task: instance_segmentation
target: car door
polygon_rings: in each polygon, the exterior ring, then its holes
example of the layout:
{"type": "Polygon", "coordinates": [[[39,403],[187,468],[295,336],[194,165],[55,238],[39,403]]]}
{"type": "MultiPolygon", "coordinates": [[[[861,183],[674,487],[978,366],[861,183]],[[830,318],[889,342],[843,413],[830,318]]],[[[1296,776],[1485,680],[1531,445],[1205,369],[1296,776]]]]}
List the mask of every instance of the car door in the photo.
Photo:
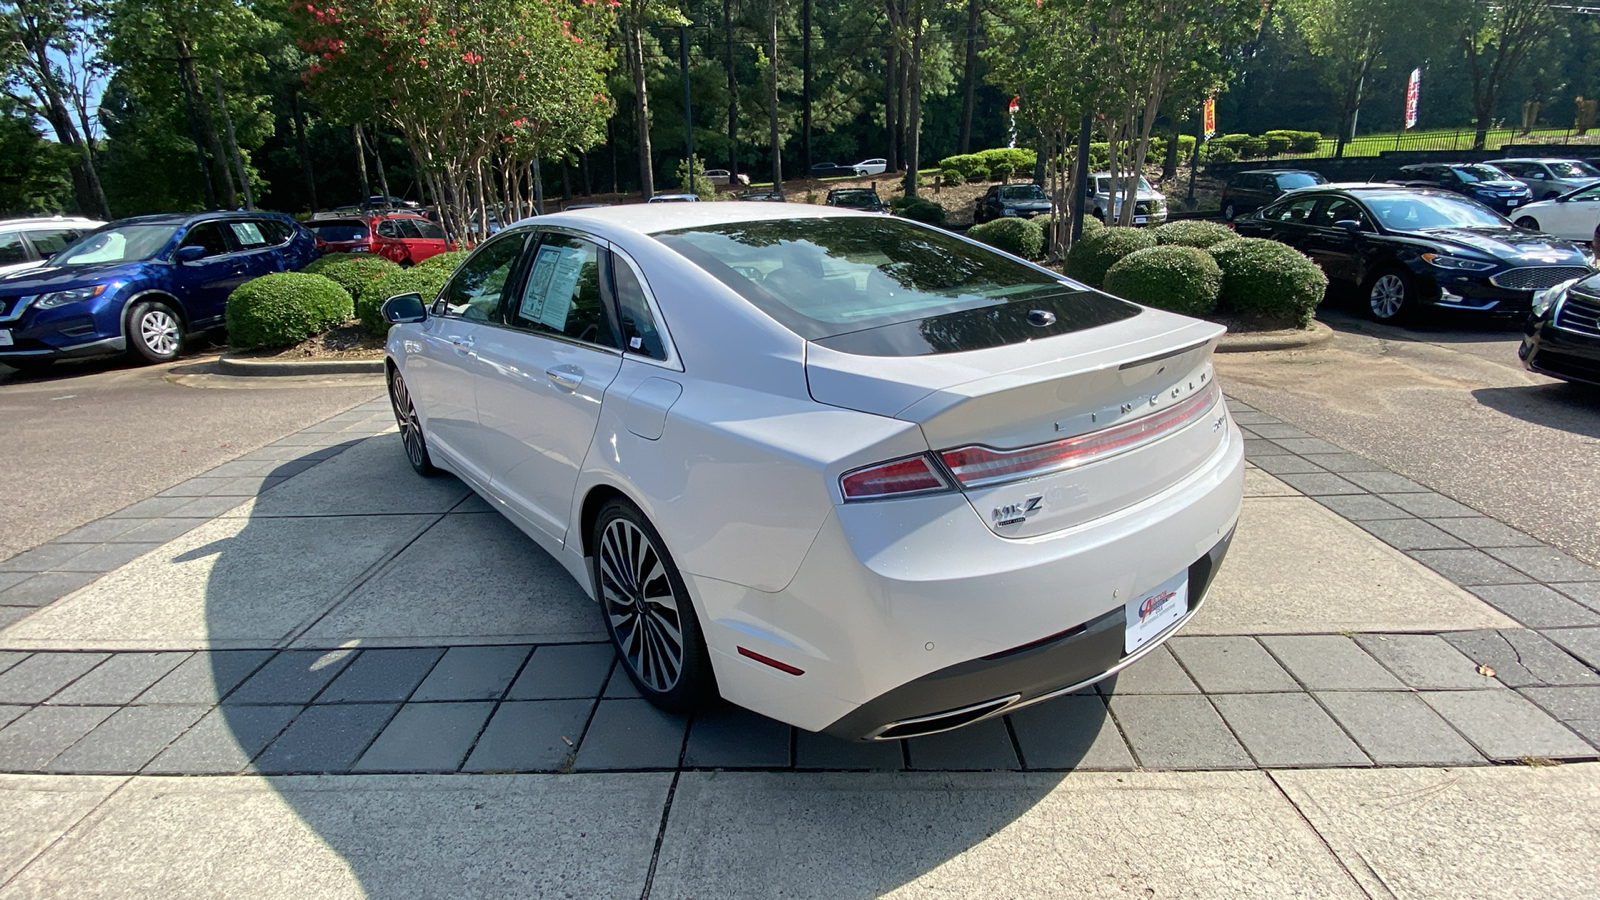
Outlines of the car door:
{"type": "Polygon", "coordinates": [[[1564,200],[1550,202],[1537,213],[1540,230],[1569,240],[1589,241],[1600,224],[1600,183],[1567,196],[1564,200]]]}
{"type": "Polygon", "coordinates": [[[531,251],[521,290],[504,304],[504,326],[484,335],[477,349],[484,364],[478,392],[478,413],[496,494],[524,519],[560,543],[567,538],[570,508],[577,478],[597,426],[603,395],[622,366],[609,273],[609,251],[600,241],[574,232],[544,231],[531,251]]]}
{"type": "Polygon", "coordinates": [[[373,230],[375,252],[397,263],[405,259],[406,251],[402,240],[403,232],[398,220],[391,218],[383,218],[377,222],[373,230]]]}
{"type": "Polygon", "coordinates": [[[492,481],[479,432],[477,381],[483,367],[477,348],[486,335],[496,331],[502,297],[518,273],[527,232],[515,232],[492,239],[466,260],[451,278],[432,305],[431,315],[420,325],[421,339],[406,358],[406,384],[416,401],[428,441],[456,462],[471,479],[486,487],[492,481]]]}
{"type": "Polygon", "coordinates": [[[204,328],[223,321],[227,299],[234,289],[250,277],[246,261],[221,221],[209,220],[190,225],[177,248],[198,247],[204,251],[200,258],[175,264],[174,295],[183,307],[190,329],[204,328]]]}
{"type": "Polygon", "coordinates": [[[285,270],[280,250],[280,245],[286,242],[287,235],[273,223],[264,219],[230,220],[226,225],[244,263],[246,280],[285,270]]]}
{"type": "Polygon", "coordinates": [[[1311,196],[1296,199],[1271,207],[1262,217],[1268,236],[1272,239],[1303,249],[1311,232],[1311,215],[1320,197],[1311,196]]]}
{"type": "Polygon", "coordinates": [[[1313,210],[1309,229],[1302,250],[1318,264],[1329,278],[1352,282],[1358,281],[1361,237],[1340,226],[1339,222],[1356,221],[1364,230],[1370,228],[1370,219],[1355,202],[1346,198],[1334,196],[1324,198],[1313,210]]]}
{"type": "Polygon", "coordinates": [[[422,261],[447,250],[447,244],[443,229],[430,221],[418,217],[399,220],[404,231],[409,260],[414,263],[422,261]]]}

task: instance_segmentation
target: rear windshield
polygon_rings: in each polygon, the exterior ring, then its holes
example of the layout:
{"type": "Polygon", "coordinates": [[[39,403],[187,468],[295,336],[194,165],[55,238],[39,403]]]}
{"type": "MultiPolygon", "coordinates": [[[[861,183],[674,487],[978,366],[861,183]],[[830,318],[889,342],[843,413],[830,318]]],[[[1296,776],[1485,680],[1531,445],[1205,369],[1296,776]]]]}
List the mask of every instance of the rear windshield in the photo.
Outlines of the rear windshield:
{"type": "Polygon", "coordinates": [[[1327,183],[1320,175],[1309,173],[1288,173],[1277,176],[1277,181],[1280,188],[1285,191],[1327,183]]]}
{"type": "Polygon", "coordinates": [[[1600,170],[1596,170],[1593,166],[1581,161],[1557,161],[1548,163],[1549,168],[1553,171],[1558,178],[1585,178],[1600,177],[1600,170]]]}
{"type": "Polygon", "coordinates": [[[834,205],[843,207],[876,209],[882,206],[881,200],[875,192],[868,190],[842,191],[833,194],[831,198],[834,205]]]}
{"type": "Polygon", "coordinates": [[[1507,175],[1498,169],[1484,164],[1452,167],[1453,171],[1465,182],[1472,183],[1484,181],[1500,181],[1509,180],[1507,175]]]}
{"type": "MultiPolygon", "coordinates": [[[[840,217],[743,222],[678,230],[655,235],[663,244],[680,253],[797,334],[812,340],[989,307],[1026,304],[1080,291],[1054,276],[948,234],[890,218],[840,217]]],[[[1081,293],[1085,303],[1115,311],[1111,320],[1135,313],[1137,308],[1110,297],[1081,293]]],[[[1082,321],[1101,325],[1102,316],[1090,315],[1082,321]]]]}
{"type": "Polygon", "coordinates": [[[319,237],[325,241],[338,242],[368,239],[369,234],[368,227],[364,221],[358,220],[349,220],[345,221],[319,222],[311,223],[308,227],[319,237]]]}

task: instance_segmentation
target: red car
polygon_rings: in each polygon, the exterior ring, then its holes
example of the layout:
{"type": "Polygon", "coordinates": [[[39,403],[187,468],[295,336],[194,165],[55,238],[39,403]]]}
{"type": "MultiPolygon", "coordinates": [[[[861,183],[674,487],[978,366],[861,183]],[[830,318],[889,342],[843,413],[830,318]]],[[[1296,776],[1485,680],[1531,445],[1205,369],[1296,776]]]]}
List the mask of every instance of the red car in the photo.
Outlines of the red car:
{"type": "Polygon", "coordinates": [[[418,214],[398,212],[317,217],[306,225],[315,234],[317,246],[325,252],[369,252],[386,257],[403,266],[408,266],[455,248],[440,226],[418,214]]]}

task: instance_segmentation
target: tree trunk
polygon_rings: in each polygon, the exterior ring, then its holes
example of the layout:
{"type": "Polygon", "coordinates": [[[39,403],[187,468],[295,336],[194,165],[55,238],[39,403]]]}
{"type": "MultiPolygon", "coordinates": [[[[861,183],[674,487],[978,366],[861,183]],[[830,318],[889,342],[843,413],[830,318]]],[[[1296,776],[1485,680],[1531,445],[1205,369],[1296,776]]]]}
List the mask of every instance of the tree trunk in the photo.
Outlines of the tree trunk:
{"type": "Polygon", "coordinates": [[[1179,157],[1180,132],[1178,120],[1172,120],[1170,127],[1166,149],[1163,161],[1162,174],[1162,181],[1165,182],[1176,177],[1179,157]]]}
{"type": "Polygon", "coordinates": [[[900,158],[897,151],[898,124],[896,99],[898,95],[899,48],[893,37],[893,28],[891,24],[891,33],[886,54],[885,75],[885,115],[887,171],[896,172],[900,170],[900,158]]]}
{"type": "Polygon", "coordinates": [[[213,88],[225,128],[225,134],[230,155],[244,197],[246,210],[254,210],[255,206],[248,172],[245,167],[228,106],[220,74],[213,69],[212,78],[213,88]]]}
{"type": "Polygon", "coordinates": [[[783,186],[782,159],[782,150],[779,131],[778,52],[778,0],[768,0],[768,35],[769,41],[768,84],[770,153],[773,188],[781,197],[783,186]]]}
{"type": "Polygon", "coordinates": [[[964,91],[958,145],[958,153],[969,154],[971,144],[971,130],[974,113],[978,63],[978,47],[981,25],[980,0],[968,0],[966,35],[966,53],[963,74],[964,91]]]}
{"type": "Polygon", "coordinates": [[[802,159],[801,166],[803,171],[809,175],[813,163],[811,150],[812,144],[812,96],[811,92],[812,80],[811,18],[812,10],[812,0],[802,0],[802,159]]]}
{"type": "Polygon", "coordinates": [[[727,113],[729,148],[728,161],[728,169],[730,173],[730,184],[735,183],[738,172],[738,142],[737,125],[739,100],[733,51],[733,41],[732,0],[723,0],[726,75],[729,99],[727,113]]]}
{"type": "Polygon", "coordinates": [[[914,11],[911,59],[908,82],[910,97],[910,120],[908,129],[906,161],[907,171],[905,192],[907,196],[916,196],[919,188],[920,133],[922,101],[921,78],[921,64],[924,39],[923,18],[919,9],[914,11]]]}
{"type": "Polygon", "coordinates": [[[222,198],[224,208],[231,209],[238,207],[238,198],[229,169],[227,158],[208,105],[204,102],[194,58],[190,54],[186,44],[179,43],[180,62],[194,95],[197,118],[209,149],[212,162],[211,171],[222,198]]]}
{"type": "Polygon", "coordinates": [[[383,193],[385,200],[385,205],[389,205],[392,194],[386,175],[386,168],[380,152],[381,133],[378,132],[375,125],[373,138],[370,142],[379,179],[380,189],[383,193]]]}
{"type": "Polygon", "coordinates": [[[30,86],[41,107],[34,110],[51,125],[61,146],[73,151],[74,157],[70,170],[76,204],[81,212],[91,217],[109,219],[109,210],[94,162],[86,111],[78,107],[84,124],[81,131],[74,123],[65,100],[66,92],[57,76],[46,42],[27,48],[30,58],[25,65],[37,83],[30,86]]]}
{"type": "Polygon", "coordinates": [[[362,129],[359,125],[353,125],[352,130],[357,152],[358,170],[361,193],[360,205],[364,207],[368,204],[371,194],[362,129]]]}
{"type": "Polygon", "coordinates": [[[311,161],[305,134],[306,129],[300,99],[299,83],[295,83],[290,90],[292,128],[297,150],[308,192],[309,209],[314,212],[318,207],[314,170],[311,161]]]}
{"type": "Polygon", "coordinates": [[[532,161],[531,173],[532,171],[535,211],[536,215],[544,215],[544,194],[540,159],[536,158],[532,161]]]}
{"type": "Polygon", "coordinates": [[[638,134],[638,152],[641,182],[641,193],[647,202],[654,194],[652,154],[649,127],[649,115],[643,40],[639,24],[635,22],[629,26],[627,38],[629,43],[630,67],[633,77],[636,96],[636,127],[638,134]]]}
{"type": "Polygon", "coordinates": [[[593,195],[591,170],[588,159],[587,152],[580,153],[580,166],[582,175],[583,189],[583,196],[587,198],[593,195]]]}

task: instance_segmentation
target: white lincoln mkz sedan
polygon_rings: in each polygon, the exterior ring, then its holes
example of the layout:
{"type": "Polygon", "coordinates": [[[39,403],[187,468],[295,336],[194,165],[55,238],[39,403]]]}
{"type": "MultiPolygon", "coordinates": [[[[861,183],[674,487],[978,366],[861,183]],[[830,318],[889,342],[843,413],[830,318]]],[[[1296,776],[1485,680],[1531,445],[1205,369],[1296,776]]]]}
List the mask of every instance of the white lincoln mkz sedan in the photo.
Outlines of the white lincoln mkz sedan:
{"type": "Polygon", "coordinates": [[[406,453],[419,473],[454,472],[557,559],[598,602],[620,658],[642,694],[666,710],[684,711],[716,695],[797,727],[855,739],[887,740],[944,731],[1095,683],[1155,648],[1196,612],[1226,551],[1242,503],[1243,443],[1214,380],[1211,357],[1222,327],[1118,300],[951,233],[899,219],[828,208],[718,203],[670,208],[635,205],[544,216],[515,225],[478,247],[435,299],[403,294],[385,303],[389,385],[406,453]]]}

